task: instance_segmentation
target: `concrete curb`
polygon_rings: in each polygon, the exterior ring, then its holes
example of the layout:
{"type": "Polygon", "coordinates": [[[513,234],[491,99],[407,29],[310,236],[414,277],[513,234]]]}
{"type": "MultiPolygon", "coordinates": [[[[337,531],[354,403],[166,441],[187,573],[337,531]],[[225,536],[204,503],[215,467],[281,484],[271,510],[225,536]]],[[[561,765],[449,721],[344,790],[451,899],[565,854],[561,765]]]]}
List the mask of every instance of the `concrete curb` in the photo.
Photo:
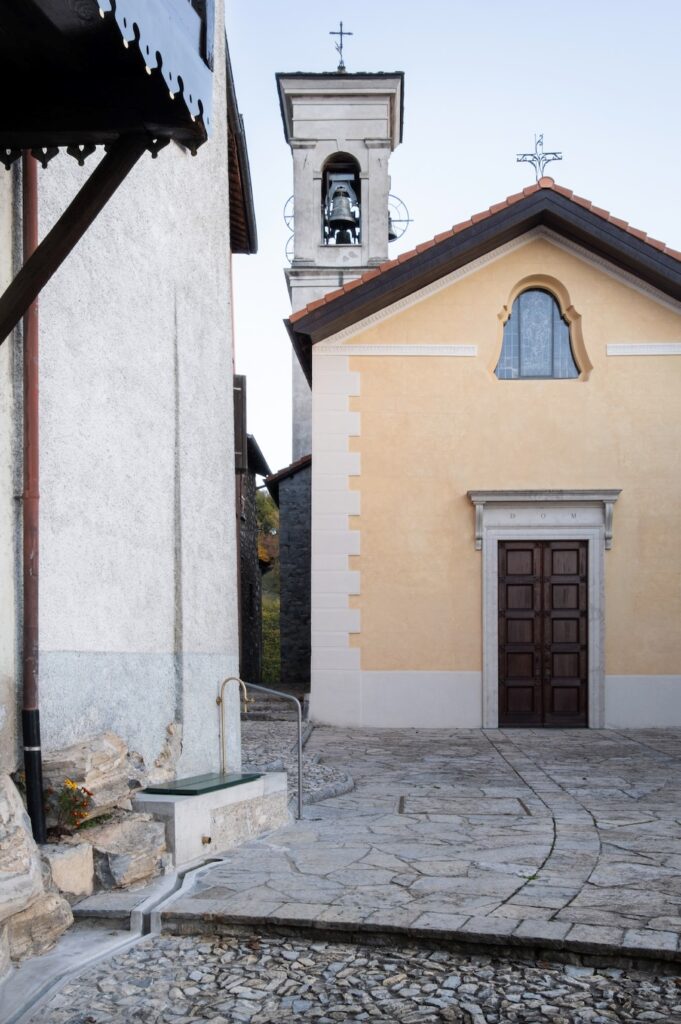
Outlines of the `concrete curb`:
{"type": "Polygon", "coordinates": [[[519,920],[479,918],[462,919],[461,925],[449,928],[425,927],[353,920],[326,921],[278,916],[276,912],[266,916],[245,916],[175,908],[170,903],[159,915],[160,930],[165,934],[188,935],[214,934],[238,936],[256,931],[263,936],[307,937],[312,940],[375,945],[412,945],[443,948],[456,952],[496,954],[506,956],[528,955],[535,959],[553,959],[645,968],[649,970],[654,966],[664,970],[681,963],[681,951],[627,940],[625,932],[621,942],[599,940],[595,933],[601,930],[594,926],[591,937],[582,933],[587,926],[566,924],[559,926],[567,932],[560,938],[557,928],[552,936],[547,925],[560,923],[534,919],[519,920]],[[577,928],[577,935],[571,939],[569,932],[577,928]]]}
{"type": "Polygon", "coordinates": [[[308,795],[304,802],[304,806],[313,805],[330,798],[343,795],[350,792],[355,788],[355,784],[354,780],[351,776],[346,774],[345,780],[332,783],[308,795]]]}

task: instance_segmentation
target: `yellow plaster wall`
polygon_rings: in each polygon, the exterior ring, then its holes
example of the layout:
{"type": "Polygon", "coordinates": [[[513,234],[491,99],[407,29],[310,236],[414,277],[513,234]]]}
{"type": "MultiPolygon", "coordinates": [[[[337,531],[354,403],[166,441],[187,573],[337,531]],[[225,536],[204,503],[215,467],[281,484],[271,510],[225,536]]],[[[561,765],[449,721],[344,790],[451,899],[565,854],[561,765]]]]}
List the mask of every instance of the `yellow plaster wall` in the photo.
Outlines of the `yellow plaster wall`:
{"type": "Polygon", "coordinates": [[[617,342],[681,342],[681,315],[543,239],[536,239],[351,339],[347,345],[446,343],[478,345],[478,358],[353,356],[349,368],[361,372],[361,396],[351,399],[351,409],[361,412],[361,433],[350,446],[361,453],[361,476],[352,483],[361,490],[361,515],[351,522],[362,531],[361,554],[351,561],[361,572],[361,595],[352,601],[361,611],[362,632],[353,638],[365,670],[480,670],[482,657],[481,612],[481,553],[474,548],[474,511],[465,494],[470,489],[541,488],[623,488],[615,509],[613,550],[606,552],[606,673],[611,674],[673,674],[681,672],[681,414],[681,357],[606,357],[606,344],[617,342]],[[493,373],[501,347],[501,313],[518,281],[534,274],[550,275],[562,284],[581,320],[585,348],[593,367],[588,380],[538,381],[498,381],[493,373]]]}

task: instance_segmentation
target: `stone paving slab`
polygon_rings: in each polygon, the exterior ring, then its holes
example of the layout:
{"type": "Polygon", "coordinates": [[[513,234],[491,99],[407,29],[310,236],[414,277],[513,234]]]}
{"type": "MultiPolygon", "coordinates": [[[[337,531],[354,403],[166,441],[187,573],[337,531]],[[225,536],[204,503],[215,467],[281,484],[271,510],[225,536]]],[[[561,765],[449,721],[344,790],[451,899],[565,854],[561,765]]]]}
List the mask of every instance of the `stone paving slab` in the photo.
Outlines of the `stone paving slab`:
{"type": "Polygon", "coordinates": [[[356,790],[309,809],[306,820],[237,849],[222,862],[198,872],[195,887],[167,905],[162,914],[163,930],[184,933],[256,928],[358,935],[381,934],[497,945],[553,948],[588,954],[617,954],[662,960],[681,960],[681,765],[680,731],[502,730],[487,731],[353,730],[316,728],[309,745],[319,759],[353,776],[356,790]]]}

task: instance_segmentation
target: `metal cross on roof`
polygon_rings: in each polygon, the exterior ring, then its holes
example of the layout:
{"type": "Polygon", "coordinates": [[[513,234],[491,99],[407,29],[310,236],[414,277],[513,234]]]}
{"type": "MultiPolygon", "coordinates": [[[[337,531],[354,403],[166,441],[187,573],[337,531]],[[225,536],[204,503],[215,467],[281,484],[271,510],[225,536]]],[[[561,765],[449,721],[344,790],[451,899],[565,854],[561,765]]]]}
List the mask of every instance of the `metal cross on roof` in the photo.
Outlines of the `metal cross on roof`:
{"type": "Polygon", "coordinates": [[[534,152],[517,154],[517,162],[525,162],[530,163],[535,167],[536,179],[538,182],[544,175],[545,168],[550,162],[561,161],[563,157],[561,152],[544,152],[543,145],[543,133],[539,135],[535,135],[535,147],[534,152]]]}
{"type": "Polygon", "coordinates": [[[329,33],[333,36],[339,36],[340,38],[339,42],[334,42],[335,48],[339,55],[339,62],[337,70],[344,73],[346,69],[343,58],[343,40],[344,36],[351,36],[355,33],[343,30],[343,21],[340,21],[340,27],[339,31],[333,31],[329,33]]]}

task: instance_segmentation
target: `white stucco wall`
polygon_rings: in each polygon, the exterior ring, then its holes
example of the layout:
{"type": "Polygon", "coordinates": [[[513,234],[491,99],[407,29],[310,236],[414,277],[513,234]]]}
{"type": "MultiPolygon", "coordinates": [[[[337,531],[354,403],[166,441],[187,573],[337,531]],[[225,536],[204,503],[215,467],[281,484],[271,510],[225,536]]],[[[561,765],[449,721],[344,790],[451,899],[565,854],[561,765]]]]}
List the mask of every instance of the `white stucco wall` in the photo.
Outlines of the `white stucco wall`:
{"type": "MultiPolygon", "coordinates": [[[[217,768],[219,761],[218,718],[215,698],[221,678],[238,673],[238,641],[233,451],[231,293],[223,17],[220,9],[216,29],[213,135],[194,158],[172,142],[155,161],[146,153],[41,295],[41,506],[40,667],[43,746],[49,750],[103,729],[114,729],[151,763],[161,750],[169,722],[183,722],[184,749],[178,773],[186,775],[217,768]]],[[[96,154],[81,168],[63,152],[39,173],[41,238],[49,229],[95,165],[96,154]]],[[[235,692],[229,703],[231,768],[240,763],[238,711],[235,692]]],[[[4,570],[4,534],[0,525],[0,569],[4,570]]],[[[0,679],[5,661],[0,636],[0,679]]]]}

